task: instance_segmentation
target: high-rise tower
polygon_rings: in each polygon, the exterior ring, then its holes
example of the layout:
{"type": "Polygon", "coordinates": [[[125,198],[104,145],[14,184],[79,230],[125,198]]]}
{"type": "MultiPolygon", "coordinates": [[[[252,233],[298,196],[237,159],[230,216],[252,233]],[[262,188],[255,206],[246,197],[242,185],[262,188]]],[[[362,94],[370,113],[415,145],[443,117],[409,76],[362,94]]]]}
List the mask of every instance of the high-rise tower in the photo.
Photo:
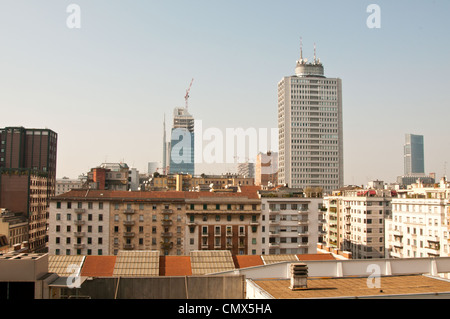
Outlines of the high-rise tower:
{"type": "Polygon", "coordinates": [[[303,58],[302,46],[300,50],[300,59],[296,62],[295,75],[284,77],[278,84],[278,117],[279,139],[279,165],[278,180],[280,184],[285,184],[293,188],[321,187],[327,194],[343,185],[343,138],[342,115],[342,87],[341,78],[325,78],[323,65],[316,56],[316,49],[314,45],[314,58],[312,63],[303,58]]]}
{"type": "Polygon", "coordinates": [[[194,161],[194,117],[189,113],[187,108],[175,108],[173,118],[173,125],[171,133],[170,152],[170,174],[182,173],[194,175],[195,168],[194,161]]]}
{"type": "Polygon", "coordinates": [[[406,175],[425,174],[424,163],[424,137],[421,135],[407,134],[405,135],[404,156],[404,174],[406,175]]]}

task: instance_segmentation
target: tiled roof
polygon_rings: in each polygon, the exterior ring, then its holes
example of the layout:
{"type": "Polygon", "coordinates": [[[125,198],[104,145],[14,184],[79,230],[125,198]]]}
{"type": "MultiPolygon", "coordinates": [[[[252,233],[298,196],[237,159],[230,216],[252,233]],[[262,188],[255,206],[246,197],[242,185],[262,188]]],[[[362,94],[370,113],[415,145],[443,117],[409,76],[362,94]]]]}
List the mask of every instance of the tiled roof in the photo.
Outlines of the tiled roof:
{"type": "Polygon", "coordinates": [[[159,276],[159,251],[119,251],[115,264],[113,275],[123,277],[142,277],[159,276]]]}
{"type": "Polygon", "coordinates": [[[160,276],[188,276],[192,275],[191,260],[189,256],[161,256],[160,259],[160,276]]]}
{"type": "Polygon", "coordinates": [[[115,265],[116,261],[116,256],[86,256],[86,258],[81,272],[81,276],[92,277],[108,277],[113,275],[115,265]]]}
{"type": "Polygon", "coordinates": [[[81,267],[80,275],[84,277],[134,276],[183,276],[200,275],[218,272],[251,267],[260,266],[273,263],[286,261],[319,260],[335,260],[331,254],[282,255],[234,255],[233,257],[229,251],[192,251],[190,256],[160,256],[159,251],[119,251],[118,256],[75,256],[49,255],[49,272],[54,272],[61,276],[67,277],[73,274],[73,269],[68,267],[74,264],[81,267]]]}
{"type": "Polygon", "coordinates": [[[292,254],[286,254],[282,255],[264,255],[260,257],[263,259],[264,264],[269,264],[287,261],[298,261],[298,257],[296,255],[292,254]]]}
{"type": "Polygon", "coordinates": [[[235,268],[234,262],[230,251],[226,250],[215,251],[213,250],[209,251],[205,250],[206,251],[191,251],[190,256],[192,271],[192,275],[201,275],[224,271],[234,270],[235,268]]]}
{"type": "Polygon", "coordinates": [[[76,255],[49,255],[49,272],[57,274],[62,277],[67,277],[76,274],[77,271],[81,270],[84,262],[85,256],[76,255]]]}
{"type": "Polygon", "coordinates": [[[125,191],[103,190],[74,189],[66,193],[55,196],[54,199],[125,199],[141,200],[158,199],[163,199],[182,200],[186,199],[211,198],[217,197],[218,198],[234,198],[232,197],[240,198],[259,199],[257,192],[255,187],[248,186],[241,192],[226,192],[222,193],[206,192],[191,192],[169,191],[125,191]]]}
{"type": "Polygon", "coordinates": [[[244,268],[258,266],[264,265],[264,263],[260,255],[236,255],[232,257],[237,268],[244,268]]]}

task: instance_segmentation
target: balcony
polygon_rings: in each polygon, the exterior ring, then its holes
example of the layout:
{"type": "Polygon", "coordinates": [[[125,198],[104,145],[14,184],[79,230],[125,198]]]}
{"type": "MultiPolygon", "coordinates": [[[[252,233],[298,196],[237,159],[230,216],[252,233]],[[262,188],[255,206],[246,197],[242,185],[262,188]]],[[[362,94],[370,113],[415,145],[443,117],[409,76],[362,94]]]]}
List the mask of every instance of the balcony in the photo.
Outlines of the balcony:
{"type": "Polygon", "coordinates": [[[124,232],[123,235],[124,237],[131,238],[135,236],[135,233],[133,232],[124,232]]]}
{"type": "Polygon", "coordinates": [[[278,232],[273,231],[269,231],[269,236],[272,237],[279,237],[280,235],[280,233],[278,232]]]}
{"type": "Polygon", "coordinates": [[[280,221],[278,220],[269,220],[269,225],[279,225],[280,223],[280,221]]]}
{"type": "Polygon", "coordinates": [[[126,220],[124,220],[123,223],[124,226],[132,226],[136,223],[134,221],[126,220]]]}
{"type": "Polygon", "coordinates": [[[273,243],[269,243],[269,248],[276,248],[280,246],[280,243],[278,242],[271,242],[273,243]]]}
{"type": "Polygon", "coordinates": [[[300,233],[299,231],[298,236],[309,236],[310,234],[310,232],[302,232],[300,233]]]}
{"type": "Polygon", "coordinates": [[[303,220],[298,220],[298,225],[308,225],[309,224],[309,220],[305,219],[303,220]]]}
{"type": "Polygon", "coordinates": [[[226,237],[232,237],[233,236],[233,232],[229,231],[226,232],[226,237]]]}
{"type": "Polygon", "coordinates": [[[75,244],[72,246],[76,249],[84,249],[85,248],[85,244],[75,244]]]}
{"type": "Polygon", "coordinates": [[[162,213],[165,214],[173,214],[173,210],[171,209],[162,209],[162,213]]]}
{"type": "Polygon", "coordinates": [[[75,211],[75,213],[80,214],[82,214],[86,212],[86,210],[81,208],[77,208],[73,211],[75,211]]]}
{"type": "Polygon", "coordinates": [[[84,237],[85,236],[85,232],[75,232],[74,235],[74,237],[78,237],[76,238],[80,237],[84,237]]]}
{"type": "Polygon", "coordinates": [[[173,221],[169,220],[162,220],[162,225],[165,226],[171,226],[173,225],[173,221]]]}
{"type": "Polygon", "coordinates": [[[81,220],[74,220],[74,224],[77,226],[81,226],[85,224],[85,221],[81,220]]]}
{"type": "Polygon", "coordinates": [[[134,214],[135,212],[135,210],[133,209],[127,209],[123,211],[125,214],[134,214]]]}
{"type": "Polygon", "coordinates": [[[239,232],[238,235],[240,237],[245,237],[245,232],[239,232]]]}
{"type": "Polygon", "coordinates": [[[173,235],[173,233],[171,232],[164,232],[160,235],[164,238],[171,238],[173,235]]]}
{"type": "Polygon", "coordinates": [[[309,243],[304,243],[302,242],[298,244],[299,249],[300,248],[304,248],[309,247],[309,243]]]}
{"type": "Polygon", "coordinates": [[[123,247],[124,250],[133,250],[134,248],[134,244],[124,244],[123,247]]]}
{"type": "Polygon", "coordinates": [[[258,226],[259,224],[259,222],[257,221],[251,221],[250,224],[252,226],[258,226]]]}

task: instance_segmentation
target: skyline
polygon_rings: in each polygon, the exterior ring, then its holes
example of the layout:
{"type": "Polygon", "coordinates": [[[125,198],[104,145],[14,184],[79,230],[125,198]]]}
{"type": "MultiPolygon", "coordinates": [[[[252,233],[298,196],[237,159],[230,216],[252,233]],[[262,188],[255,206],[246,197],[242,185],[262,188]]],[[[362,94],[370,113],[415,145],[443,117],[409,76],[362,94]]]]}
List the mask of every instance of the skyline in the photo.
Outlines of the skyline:
{"type": "Polygon", "coordinates": [[[3,127],[14,126],[49,128],[58,134],[57,178],[68,176],[73,178],[104,162],[123,162],[145,173],[147,169],[147,162],[162,161],[162,118],[185,104],[184,96],[191,79],[195,78],[190,94],[189,109],[194,118],[202,120],[204,128],[214,127],[223,131],[227,128],[277,128],[277,84],[282,77],[294,74],[295,62],[300,56],[300,37],[303,37],[303,56],[312,60],[314,42],[328,77],[337,77],[343,80],[344,177],[344,184],[364,184],[373,178],[390,182],[403,173],[403,154],[404,136],[408,133],[424,136],[425,173],[435,172],[440,179],[450,158],[450,150],[441,144],[449,115],[446,74],[450,71],[446,58],[450,52],[450,42],[445,32],[450,26],[445,14],[450,8],[448,1],[347,1],[343,2],[321,1],[307,7],[306,2],[290,1],[274,3],[267,1],[236,2],[174,1],[170,5],[162,1],[125,3],[120,1],[53,1],[36,3],[29,1],[6,1],[0,15],[0,26],[3,42],[1,105],[5,111],[1,123],[3,127]],[[66,24],[67,8],[73,2],[81,7],[81,29],[69,29],[66,24]],[[369,29],[365,23],[369,15],[365,10],[373,2],[381,7],[381,29],[369,29]]]}

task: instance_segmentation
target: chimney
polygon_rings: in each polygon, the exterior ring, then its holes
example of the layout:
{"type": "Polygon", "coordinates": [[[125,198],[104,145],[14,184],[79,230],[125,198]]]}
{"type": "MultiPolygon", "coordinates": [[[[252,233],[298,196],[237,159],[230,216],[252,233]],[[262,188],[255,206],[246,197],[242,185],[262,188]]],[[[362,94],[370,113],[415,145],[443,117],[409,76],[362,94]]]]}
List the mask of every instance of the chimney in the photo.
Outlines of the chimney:
{"type": "Polygon", "coordinates": [[[306,289],[307,287],[308,268],[306,264],[302,263],[291,263],[290,266],[290,278],[291,282],[289,287],[291,290],[302,289],[306,289]]]}

